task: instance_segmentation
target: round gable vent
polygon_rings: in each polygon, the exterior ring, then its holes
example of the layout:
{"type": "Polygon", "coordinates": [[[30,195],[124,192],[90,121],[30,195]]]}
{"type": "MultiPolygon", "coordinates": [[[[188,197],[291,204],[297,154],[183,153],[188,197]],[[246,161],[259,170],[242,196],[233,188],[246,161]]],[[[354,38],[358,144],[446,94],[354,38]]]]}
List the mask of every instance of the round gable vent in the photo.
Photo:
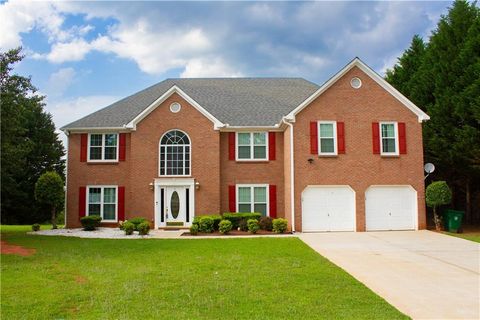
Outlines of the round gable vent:
{"type": "Polygon", "coordinates": [[[350,83],[353,88],[358,89],[362,86],[362,80],[357,77],[355,77],[351,79],[350,83]]]}
{"type": "Polygon", "coordinates": [[[174,113],[178,113],[181,109],[181,105],[177,102],[175,102],[170,105],[170,111],[174,113]]]}

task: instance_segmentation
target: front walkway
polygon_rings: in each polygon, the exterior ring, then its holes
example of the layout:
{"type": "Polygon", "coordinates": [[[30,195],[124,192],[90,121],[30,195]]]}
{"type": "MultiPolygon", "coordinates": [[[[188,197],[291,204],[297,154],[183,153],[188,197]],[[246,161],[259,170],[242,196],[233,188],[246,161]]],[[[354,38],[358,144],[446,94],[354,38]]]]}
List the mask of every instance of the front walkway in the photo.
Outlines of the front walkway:
{"type": "Polygon", "coordinates": [[[298,235],[302,240],[319,253],[342,268],[404,313],[415,319],[480,319],[480,245],[475,242],[423,230],[417,231],[343,233],[303,233],[298,235]]]}

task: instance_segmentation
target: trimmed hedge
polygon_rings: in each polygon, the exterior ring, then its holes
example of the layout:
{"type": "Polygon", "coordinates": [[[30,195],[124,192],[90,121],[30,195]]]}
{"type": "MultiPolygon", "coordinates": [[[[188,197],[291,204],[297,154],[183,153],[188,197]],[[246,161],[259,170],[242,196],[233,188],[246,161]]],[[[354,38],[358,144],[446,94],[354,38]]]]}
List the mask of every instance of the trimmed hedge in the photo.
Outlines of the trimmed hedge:
{"type": "Polygon", "coordinates": [[[32,231],[33,231],[35,232],[40,230],[40,224],[36,223],[32,225],[32,231]]]}
{"type": "Polygon", "coordinates": [[[80,221],[85,231],[92,231],[96,229],[99,226],[102,219],[100,216],[94,215],[90,215],[92,216],[86,216],[81,218],[80,221]]]}
{"type": "Polygon", "coordinates": [[[232,223],[228,220],[222,220],[219,224],[219,232],[222,234],[228,234],[232,229],[232,223]]]}
{"type": "Polygon", "coordinates": [[[279,219],[274,219],[272,223],[273,225],[273,231],[276,233],[283,233],[287,230],[288,224],[287,220],[286,219],[278,218],[279,219]]]}
{"type": "Polygon", "coordinates": [[[206,233],[212,233],[214,230],[214,219],[209,216],[202,216],[199,220],[199,232],[206,233]]]}
{"type": "Polygon", "coordinates": [[[129,221],[126,221],[123,225],[123,230],[124,230],[126,235],[132,235],[135,229],[135,225],[129,221]]]}
{"type": "Polygon", "coordinates": [[[150,225],[149,223],[145,221],[137,225],[137,230],[138,228],[139,235],[148,235],[148,234],[150,230],[150,225]]]}
{"type": "Polygon", "coordinates": [[[248,227],[248,231],[253,234],[256,234],[257,232],[260,228],[258,221],[255,219],[249,219],[247,222],[248,227]]]}
{"type": "Polygon", "coordinates": [[[192,226],[190,228],[190,234],[193,235],[197,235],[199,230],[199,228],[198,224],[192,224],[192,226]]]}
{"type": "Polygon", "coordinates": [[[148,223],[147,219],[143,217],[134,217],[136,218],[129,219],[128,222],[132,223],[134,225],[134,229],[135,231],[139,231],[138,226],[140,224],[146,222],[148,223]]]}
{"type": "Polygon", "coordinates": [[[243,220],[247,221],[250,219],[254,219],[258,221],[262,217],[262,213],[224,213],[223,215],[223,219],[228,220],[232,223],[232,227],[236,229],[240,226],[240,221],[243,220]]]}
{"type": "Polygon", "coordinates": [[[205,217],[209,217],[213,219],[213,225],[214,231],[218,231],[219,229],[219,224],[223,219],[221,215],[202,215],[198,216],[195,216],[193,221],[192,224],[193,225],[197,224],[199,227],[201,218],[205,217]]]}
{"type": "Polygon", "coordinates": [[[268,231],[272,231],[273,227],[273,220],[271,217],[265,216],[260,218],[259,223],[260,229],[268,231]]]}

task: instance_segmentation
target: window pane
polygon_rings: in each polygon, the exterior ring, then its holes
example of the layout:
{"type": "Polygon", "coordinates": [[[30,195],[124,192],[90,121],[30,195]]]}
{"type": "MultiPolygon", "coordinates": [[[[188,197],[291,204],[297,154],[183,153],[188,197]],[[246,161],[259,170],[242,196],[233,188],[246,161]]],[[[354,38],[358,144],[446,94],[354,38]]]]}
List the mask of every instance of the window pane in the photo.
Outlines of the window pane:
{"type": "Polygon", "coordinates": [[[241,159],[249,159],[251,158],[250,153],[250,146],[239,146],[238,149],[238,158],[241,159]]]}
{"type": "Polygon", "coordinates": [[[266,216],[267,205],[265,204],[255,204],[254,207],[254,212],[260,213],[264,216],[266,216]]]}
{"type": "Polygon", "coordinates": [[[321,138],[320,141],[320,148],[321,153],[333,153],[334,151],[334,139],[332,138],[324,139],[326,138],[321,138]]]}
{"type": "Polygon", "coordinates": [[[102,134],[91,134],[90,137],[90,146],[102,146],[102,134]]]}
{"type": "Polygon", "coordinates": [[[332,138],[334,136],[333,131],[333,124],[320,124],[320,136],[323,137],[328,137],[332,138]]]}
{"type": "Polygon", "coordinates": [[[239,200],[237,200],[241,203],[250,202],[251,200],[251,191],[250,187],[239,187],[238,191],[239,195],[239,200]]]}
{"type": "Polygon", "coordinates": [[[254,187],[254,201],[255,203],[259,202],[266,203],[267,198],[266,193],[267,195],[266,188],[267,187],[254,187]]]}
{"type": "Polygon", "coordinates": [[[100,215],[100,206],[102,205],[98,204],[89,204],[89,210],[88,214],[91,215],[100,215]]]}
{"type": "Polygon", "coordinates": [[[100,203],[101,199],[101,188],[89,188],[89,203],[100,203]]]}
{"type": "Polygon", "coordinates": [[[102,156],[102,148],[100,147],[90,147],[90,160],[101,160],[102,156]]]}
{"type": "Polygon", "coordinates": [[[250,133],[238,133],[238,144],[241,145],[250,145],[250,133]]]}
{"type": "Polygon", "coordinates": [[[249,204],[239,204],[239,212],[251,212],[251,205],[249,204]]]}
{"type": "Polygon", "coordinates": [[[266,133],[254,133],[254,144],[257,145],[265,145],[266,143],[266,133]]]}
{"type": "Polygon", "coordinates": [[[103,219],[106,220],[115,220],[115,209],[116,205],[114,204],[105,204],[104,206],[103,219]]]}
{"type": "Polygon", "coordinates": [[[104,203],[115,203],[116,201],[116,189],[114,188],[104,188],[104,203]]]}
{"type": "Polygon", "coordinates": [[[389,138],[387,139],[382,139],[382,152],[390,152],[394,153],[396,152],[395,147],[395,139],[389,138]]]}
{"type": "Polygon", "coordinates": [[[255,146],[254,149],[254,159],[266,159],[266,146],[255,146]]]}
{"type": "Polygon", "coordinates": [[[105,134],[105,146],[117,146],[117,134],[105,134]]]}
{"type": "Polygon", "coordinates": [[[382,137],[387,138],[385,137],[389,137],[391,138],[395,137],[394,130],[394,124],[383,124],[381,125],[382,137]]]}
{"type": "Polygon", "coordinates": [[[117,156],[116,157],[117,152],[117,148],[115,147],[105,147],[105,160],[116,160],[117,156]]]}

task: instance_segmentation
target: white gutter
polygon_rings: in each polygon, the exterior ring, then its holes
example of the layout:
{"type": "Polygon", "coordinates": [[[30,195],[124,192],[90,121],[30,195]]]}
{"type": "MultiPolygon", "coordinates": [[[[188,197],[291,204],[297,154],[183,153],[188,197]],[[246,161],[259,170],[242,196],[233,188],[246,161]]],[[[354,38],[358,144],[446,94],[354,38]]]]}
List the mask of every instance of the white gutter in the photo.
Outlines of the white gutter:
{"type": "Polygon", "coordinates": [[[295,191],[294,187],[295,183],[294,176],[294,145],[293,124],[289,122],[287,122],[283,117],[282,121],[287,125],[290,127],[290,170],[291,182],[290,180],[291,186],[291,219],[291,225],[292,231],[294,234],[295,230],[295,204],[294,191],[295,191]]]}

